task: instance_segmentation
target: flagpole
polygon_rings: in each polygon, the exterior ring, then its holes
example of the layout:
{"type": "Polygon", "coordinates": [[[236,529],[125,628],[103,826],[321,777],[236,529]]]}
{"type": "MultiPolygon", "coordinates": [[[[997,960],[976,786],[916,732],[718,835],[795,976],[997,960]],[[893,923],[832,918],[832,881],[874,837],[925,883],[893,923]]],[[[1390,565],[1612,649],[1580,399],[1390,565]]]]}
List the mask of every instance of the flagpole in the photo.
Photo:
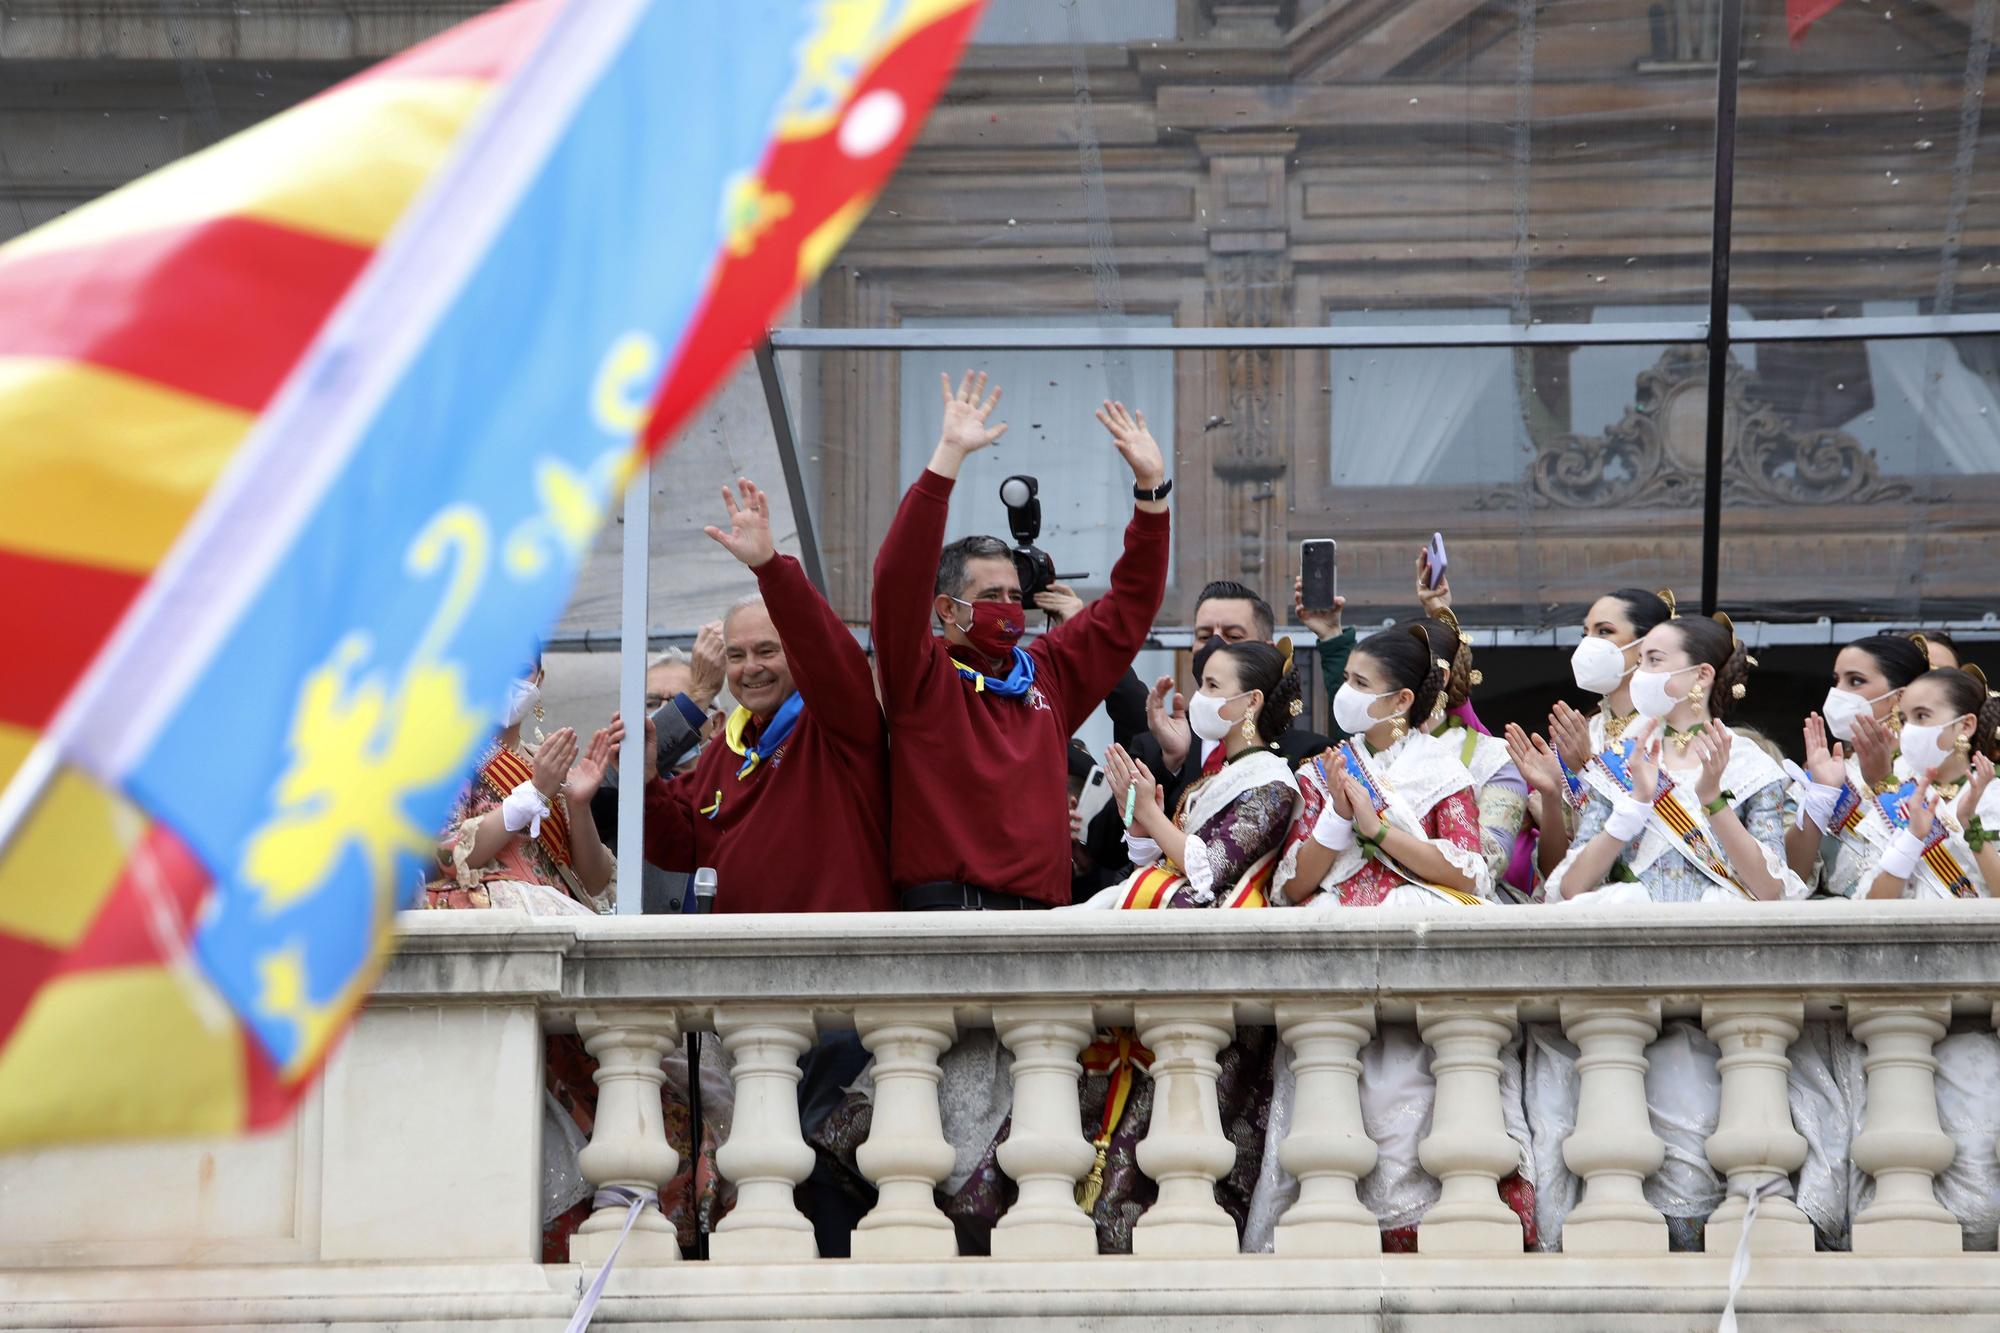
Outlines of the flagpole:
{"type": "Polygon", "coordinates": [[[651,460],[643,455],[627,483],[624,499],[622,546],[621,637],[619,668],[619,712],[626,725],[618,759],[616,905],[618,915],[643,912],[645,719],[645,680],[649,643],[649,595],[651,460]]]}
{"type": "Polygon", "coordinates": [[[37,740],[0,795],[0,866],[4,863],[13,841],[51,786],[61,766],[59,749],[46,733],[37,740]]]}

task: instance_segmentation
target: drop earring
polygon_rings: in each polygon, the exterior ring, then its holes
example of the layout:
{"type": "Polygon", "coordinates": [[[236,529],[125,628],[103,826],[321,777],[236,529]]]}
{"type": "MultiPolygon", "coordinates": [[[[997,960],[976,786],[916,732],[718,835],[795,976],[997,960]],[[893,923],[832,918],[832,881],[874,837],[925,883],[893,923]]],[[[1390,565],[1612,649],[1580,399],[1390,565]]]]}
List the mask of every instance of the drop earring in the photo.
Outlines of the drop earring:
{"type": "Polygon", "coordinates": [[[1247,712],[1240,725],[1241,736],[1245,743],[1254,743],[1257,735],[1254,720],[1247,712]]]}

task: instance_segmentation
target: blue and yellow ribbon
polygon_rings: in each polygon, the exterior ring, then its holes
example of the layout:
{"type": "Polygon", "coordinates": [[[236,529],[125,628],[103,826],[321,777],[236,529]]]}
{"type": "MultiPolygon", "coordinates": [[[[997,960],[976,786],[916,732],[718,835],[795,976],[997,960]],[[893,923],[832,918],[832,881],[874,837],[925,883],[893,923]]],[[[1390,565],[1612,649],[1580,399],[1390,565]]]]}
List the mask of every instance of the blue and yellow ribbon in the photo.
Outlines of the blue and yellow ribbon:
{"type": "Polygon", "coordinates": [[[744,780],[768,755],[773,755],[783,746],[802,715],[803,697],[795,691],[773,715],[752,746],[744,740],[744,734],[754,715],[746,708],[739,706],[732,712],[725,725],[724,737],[731,751],[745,759],[735,775],[738,781],[744,780]]]}

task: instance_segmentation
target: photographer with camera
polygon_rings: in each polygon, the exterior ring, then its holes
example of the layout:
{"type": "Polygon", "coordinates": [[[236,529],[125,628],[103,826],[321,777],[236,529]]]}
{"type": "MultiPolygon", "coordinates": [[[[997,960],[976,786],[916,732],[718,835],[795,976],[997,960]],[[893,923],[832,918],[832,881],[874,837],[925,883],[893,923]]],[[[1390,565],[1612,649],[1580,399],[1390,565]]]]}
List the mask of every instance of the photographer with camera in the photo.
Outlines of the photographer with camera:
{"type": "Polygon", "coordinates": [[[950,494],[965,458],[1001,438],[1007,426],[987,426],[1001,393],[986,394],[986,375],[967,372],[957,391],[943,378],[944,422],[931,463],[906,494],[877,555],[872,613],[873,638],[891,744],[891,878],[906,910],[1045,909],[1071,900],[1068,739],[1112,689],[1142,646],[1165,592],[1170,536],[1164,458],[1142,417],[1108,401],[1096,415],[1133,472],[1137,504],[1107,593],[1022,649],[1026,601],[1013,550],[994,536],[971,537],[943,546],[950,494]]]}

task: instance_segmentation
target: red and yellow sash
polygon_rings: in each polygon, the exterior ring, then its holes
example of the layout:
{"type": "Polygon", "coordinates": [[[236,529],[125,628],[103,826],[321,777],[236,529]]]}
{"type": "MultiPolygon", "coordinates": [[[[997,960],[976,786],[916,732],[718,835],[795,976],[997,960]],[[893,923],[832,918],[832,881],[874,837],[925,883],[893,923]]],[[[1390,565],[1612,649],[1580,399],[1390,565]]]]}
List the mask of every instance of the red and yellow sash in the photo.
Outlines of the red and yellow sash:
{"type": "MultiPolygon", "coordinates": [[[[1933,823],[1933,833],[1921,851],[1921,859],[1954,897],[1977,899],[1980,895],[1971,877],[1945,844],[1948,829],[1941,812],[1933,823]]],[[[1896,791],[1878,796],[1877,804],[1886,821],[1896,830],[1907,830],[1909,826],[1909,802],[1913,799],[1917,784],[1915,779],[1909,779],[1896,791]]]]}
{"type": "Polygon", "coordinates": [[[1107,1074],[1110,1078],[1098,1133],[1093,1139],[1094,1161],[1088,1176],[1077,1185],[1076,1202],[1087,1213],[1093,1210],[1102,1192],[1110,1140],[1123,1116],[1138,1070],[1149,1070],[1154,1055],[1138,1042],[1132,1029],[1120,1028],[1105,1033],[1081,1053],[1081,1063],[1086,1072],[1107,1074]]]}
{"type": "MultiPolygon", "coordinates": [[[[502,800],[524,782],[533,781],[533,768],[524,757],[502,746],[483,764],[479,775],[502,800]]],[[[540,844],[558,866],[570,866],[571,858],[568,824],[565,806],[559,800],[550,802],[550,813],[541,820],[540,844]]]]}

